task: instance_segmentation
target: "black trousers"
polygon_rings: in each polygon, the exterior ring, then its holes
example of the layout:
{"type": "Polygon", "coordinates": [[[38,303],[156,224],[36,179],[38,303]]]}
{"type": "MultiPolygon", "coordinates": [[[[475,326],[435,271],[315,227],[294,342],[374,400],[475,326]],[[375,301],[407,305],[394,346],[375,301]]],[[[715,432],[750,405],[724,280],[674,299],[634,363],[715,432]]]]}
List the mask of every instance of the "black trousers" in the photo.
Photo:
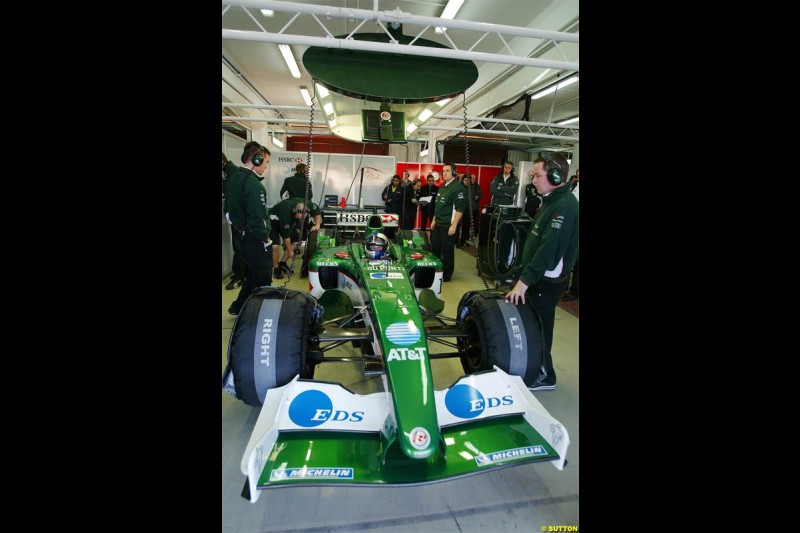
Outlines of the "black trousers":
{"type": "Polygon", "coordinates": [[[573,268],[572,273],[572,280],[570,288],[569,287],[569,292],[579,296],[579,257],[578,257],[573,268]]]}
{"type": "Polygon", "coordinates": [[[249,232],[233,231],[233,240],[237,243],[238,249],[247,267],[248,274],[243,282],[238,297],[231,305],[233,309],[240,310],[246,300],[257,287],[272,285],[272,274],[273,268],[271,247],[265,250],[264,242],[249,232]]]}
{"type": "Polygon", "coordinates": [[[457,231],[453,236],[448,235],[449,225],[440,225],[437,223],[432,230],[431,237],[431,252],[441,260],[443,267],[443,280],[448,282],[451,278],[454,270],[454,252],[457,235],[457,231]]]}
{"type": "Polygon", "coordinates": [[[539,381],[552,385],[556,384],[556,374],[554,369],[551,351],[553,340],[555,310],[561,294],[567,287],[567,280],[559,283],[553,284],[544,281],[540,281],[528,288],[526,292],[526,300],[530,299],[540,318],[544,332],[545,345],[542,364],[544,375],[540,374],[539,381]]]}
{"type": "Polygon", "coordinates": [[[245,280],[247,273],[247,266],[240,253],[234,250],[234,253],[232,263],[232,269],[231,280],[245,280]]]}
{"type": "Polygon", "coordinates": [[[459,242],[462,246],[466,244],[466,240],[470,238],[471,225],[474,224],[474,236],[478,238],[479,230],[479,219],[478,212],[474,210],[471,214],[468,210],[465,211],[461,220],[461,234],[459,242]]]}

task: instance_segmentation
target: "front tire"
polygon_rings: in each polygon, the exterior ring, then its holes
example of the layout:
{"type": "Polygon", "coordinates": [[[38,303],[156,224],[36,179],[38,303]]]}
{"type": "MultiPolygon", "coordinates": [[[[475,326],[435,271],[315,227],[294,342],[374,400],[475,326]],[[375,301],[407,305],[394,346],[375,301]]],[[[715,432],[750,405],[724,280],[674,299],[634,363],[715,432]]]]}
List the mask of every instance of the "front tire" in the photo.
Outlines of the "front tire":
{"type": "Polygon", "coordinates": [[[252,406],[262,406],[268,390],[286,385],[298,374],[304,379],[313,379],[314,364],[307,359],[308,340],[309,332],[315,329],[321,317],[321,311],[312,295],[299,291],[276,287],[262,287],[253,293],[245,302],[234,324],[229,342],[228,362],[223,379],[223,387],[231,393],[231,378],[235,397],[252,406]]]}
{"type": "Polygon", "coordinates": [[[466,292],[459,303],[457,315],[465,330],[469,335],[467,339],[458,341],[462,366],[466,375],[491,369],[494,364],[509,374],[521,377],[527,386],[532,386],[540,374],[544,349],[544,334],[538,314],[530,303],[514,305],[502,298],[502,291],[486,290],[466,292]]]}

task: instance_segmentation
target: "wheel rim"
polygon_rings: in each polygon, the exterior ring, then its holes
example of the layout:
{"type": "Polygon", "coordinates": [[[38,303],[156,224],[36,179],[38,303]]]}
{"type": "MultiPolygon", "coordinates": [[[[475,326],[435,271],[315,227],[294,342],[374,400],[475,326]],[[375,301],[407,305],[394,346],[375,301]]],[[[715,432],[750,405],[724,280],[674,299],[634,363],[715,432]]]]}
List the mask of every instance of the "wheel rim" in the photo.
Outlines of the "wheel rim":
{"type": "Polygon", "coordinates": [[[484,369],[486,360],[482,351],[478,329],[476,323],[472,317],[468,316],[464,322],[464,326],[465,330],[469,335],[467,339],[462,341],[462,360],[466,369],[470,372],[475,372],[484,369]]]}

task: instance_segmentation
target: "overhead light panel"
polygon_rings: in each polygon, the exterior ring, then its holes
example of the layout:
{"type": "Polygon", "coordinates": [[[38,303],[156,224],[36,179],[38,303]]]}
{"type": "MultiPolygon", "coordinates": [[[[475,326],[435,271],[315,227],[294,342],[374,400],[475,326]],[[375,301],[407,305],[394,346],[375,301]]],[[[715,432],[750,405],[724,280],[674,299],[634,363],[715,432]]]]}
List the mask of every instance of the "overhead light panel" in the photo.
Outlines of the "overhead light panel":
{"type": "MultiPolygon", "coordinates": [[[[461,7],[465,0],[449,0],[442,13],[440,18],[447,19],[453,19],[458,11],[461,7]]],[[[443,33],[447,29],[443,27],[436,27],[435,30],[436,33],[443,33]]]]}
{"type": "Polygon", "coordinates": [[[433,113],[430,109],[426,108],[418,115],[417,119],[421,122],[424,122],[433,115],[433,113]]]}
{"type": "Polygon", "coordinates": [[[273,135],[271,139],[272,139],[273,144],[279,147],[280,148],[284,148],[284,143],[277,138],[273,135]]]}
{"type": "Polygon", "coordinates": [[[306,105],[311,106],[313,105],[308,89],[306,87],[302,86],[301,88],[300,86],[300,92],[306,104],[306,105]]]}
{"type": "Polygon", "coordinates": [[[332,118],[328,123],[329,128],[333,129],[332,128],[337,125],[337,121],[336,118],[332,118]]]}
{"type": "Polygon", "coordinates": [[[428,148],[423,149],[425,150],[420,151],[419,157],[423,157],[427,156],[429,152],[428,148]]]}
{"type": "Polygon", "coordinates": [[[447,99],[443,99],[436,102],[436,104],[442,107],[448,103],[451,99],[452,98],[445,98],[447,99]]]}
{"type": "Polygon", "coordinates": [[[561,89],[578,81],[580,77],[574,76],[561,82],[556,85],[553,85],[548,88],[533,95],[531,98],[535,100],[552,93],[556,91],[557,89],[561,89]]]}
{"type": "Polygon", "coordinates": [[[261,9],[261,14],[266,17],[274,17],[274,12],[273,10],[265,9],[261,9]]]}
{"type": "Polygon", "coordinates": [[[326,115],[332,115],[334,114],[334,110],[332,102],[328,102],[323,105],[323,108],[326,115]]]}
{"type": "Polygon", "coordinates": [[[317,93],[319,94],[320,98],[325,98],[329,95],[329,91],[324,87],[317,83],[316,86],[317,93]]]}
{"type": "Polygon", "coordinates": [[[566,125],[575,122],[579,121],[579,117],[575,117],[571,119],[570,119],[557,123],[557,125],[566,125]]]}
{"type": "Polygon", "coordinates": [[[407,126],[407,132],[410,133],[411,133],[417,129],[418,127],[416,124],[412,123],[407,126]]]}
{"type": "Polygon", "coordinates": [[[287,45],[278,45],[281,53],[291,73],[294,78],[300,78],[301,76],[298,66],[289,46],[287,45]]]}

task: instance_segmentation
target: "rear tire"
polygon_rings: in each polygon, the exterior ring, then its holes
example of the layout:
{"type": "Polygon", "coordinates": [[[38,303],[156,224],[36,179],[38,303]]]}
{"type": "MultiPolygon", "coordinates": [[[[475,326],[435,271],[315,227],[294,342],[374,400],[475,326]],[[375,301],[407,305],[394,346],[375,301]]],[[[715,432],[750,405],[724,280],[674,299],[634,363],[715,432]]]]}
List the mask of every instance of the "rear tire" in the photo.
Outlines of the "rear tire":
{"type": "Polygon", "coordinates": [[[469,335],[467,339],[458,341],[463,369],[466,374],[470,374],[491,369],[494,364],[507,373],[521,377],[527,386],[532,386],[540,374],[544,349],[544,334],[538,314],[530,303],[514,305],[503,299],[502,292],[494,290],[468,291],[459,302],[457,317],[469,335]]]}
{"type": "Polygon", "coordinates": [[[253,293],[245,302],[234,324],[229,342],[228,363],[223,380],[224,385],[232,374],[236,397],[251,406],[262,406],[268,390],[286,385],[298,374],[304,379],[313,379],[314,364],[307,359],[308,339],[309,333],[316,328],[321,317],[321,309],[313,297],[304,292],[276,287],[262,287],[253,293]]]}

